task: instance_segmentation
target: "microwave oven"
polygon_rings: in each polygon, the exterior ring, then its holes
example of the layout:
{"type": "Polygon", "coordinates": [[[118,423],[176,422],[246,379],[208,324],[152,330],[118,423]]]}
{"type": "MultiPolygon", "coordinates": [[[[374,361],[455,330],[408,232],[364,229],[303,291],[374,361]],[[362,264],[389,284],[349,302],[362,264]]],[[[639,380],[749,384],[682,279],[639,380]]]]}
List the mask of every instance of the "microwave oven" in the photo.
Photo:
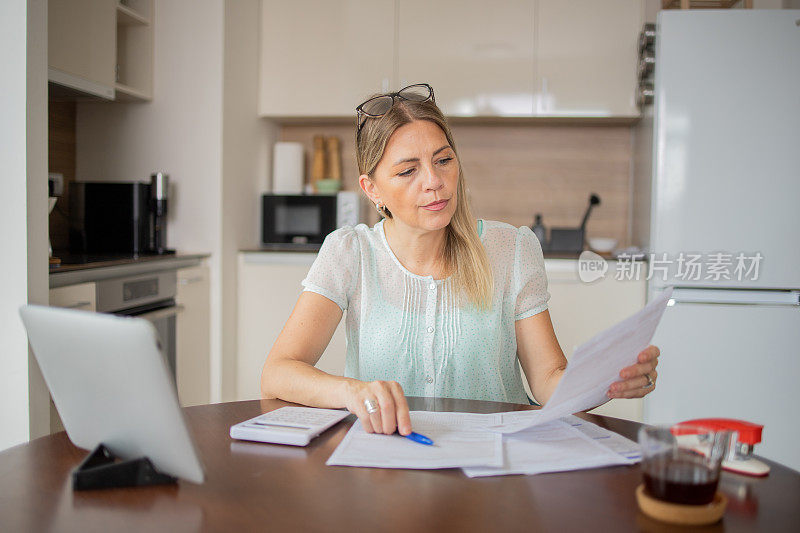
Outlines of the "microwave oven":
{"type": "Polygon", "coordinates": [[[319,248],[327,235],[336,229],[346,225],[356,226],[360,219],[359,196],[357,192],[343,191],[333,195],[322,194],[312,195],[292,195],[266,194],[262,196],[262,230],[261,241],[262,247],[290,247],[314,249],[319,248]]]}

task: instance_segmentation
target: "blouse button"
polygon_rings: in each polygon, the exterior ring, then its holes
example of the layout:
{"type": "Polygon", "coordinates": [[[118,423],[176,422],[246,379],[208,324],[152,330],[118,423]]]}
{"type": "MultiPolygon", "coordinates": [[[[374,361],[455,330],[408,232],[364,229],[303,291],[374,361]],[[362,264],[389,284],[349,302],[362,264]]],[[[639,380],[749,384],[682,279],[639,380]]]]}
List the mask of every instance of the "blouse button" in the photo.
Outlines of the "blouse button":
{"type": "Polygon", "coordinates": [[[432,377],[428,376],[426,380],[429,384],[433,383],[433,381],[434,381],[432,377]]]}
{"type": "Polygon", "coordinates": [[[436,289],[436,285],[433,281],[429,286],[430,290],[434,290],[436,289]]]}
{"type": "Polygon", "coordinates": [[[433,327],[428,327],[427,329],[428,333],[433,333],[434,329],[433,327]]]}

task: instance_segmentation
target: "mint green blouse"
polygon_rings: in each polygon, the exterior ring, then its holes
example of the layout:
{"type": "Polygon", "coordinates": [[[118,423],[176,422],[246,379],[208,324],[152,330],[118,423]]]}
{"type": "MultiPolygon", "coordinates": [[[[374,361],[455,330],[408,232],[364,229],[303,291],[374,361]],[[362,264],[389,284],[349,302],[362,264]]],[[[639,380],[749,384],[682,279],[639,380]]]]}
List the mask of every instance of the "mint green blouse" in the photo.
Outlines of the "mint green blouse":
{"type": "Polygon", "coordinates": [[[407,396],[463,398],[528,404],[518,363],[515,322],[546,310],[549,297],[542,250],[536,235],[526,226],[518,228],[498,221],[478,220],[479,234],[491,264],[494,278],[494,295],[491,311],[477,311],[472,305],[456,306],[451,278],[439,280],[411,273],[397,259],[386,241],[382,220],[371,227],[364,224],[342,227],[327,236],[303,284],[304,290],[316,292],[336,303],[346,314],[346,353],[345,376],[367,381],[380,380],[398,381],[407,396]]]}

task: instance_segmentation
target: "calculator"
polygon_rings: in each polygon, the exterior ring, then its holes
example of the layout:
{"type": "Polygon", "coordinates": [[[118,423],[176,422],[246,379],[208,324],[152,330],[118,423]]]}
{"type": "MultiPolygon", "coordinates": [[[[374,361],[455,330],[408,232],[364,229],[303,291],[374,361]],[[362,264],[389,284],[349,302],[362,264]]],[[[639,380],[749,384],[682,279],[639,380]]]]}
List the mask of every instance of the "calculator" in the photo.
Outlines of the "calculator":
{"type": "Polygon", "coordinates": [[[235,439],[253,441],[300,446],[306,446],[312,439],[343,419],[350,415],[349,411],[306,407],[283,407],[234,425],[230,429],[230,436],[235,439]]]}

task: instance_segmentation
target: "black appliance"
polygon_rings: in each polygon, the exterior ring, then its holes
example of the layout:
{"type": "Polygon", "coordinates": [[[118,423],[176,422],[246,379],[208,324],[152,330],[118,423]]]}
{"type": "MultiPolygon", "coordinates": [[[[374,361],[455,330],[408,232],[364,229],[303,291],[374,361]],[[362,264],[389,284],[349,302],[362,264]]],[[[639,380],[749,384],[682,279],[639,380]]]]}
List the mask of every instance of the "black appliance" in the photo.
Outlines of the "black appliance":
{"type": "Polygon", "coordinates": [[[318,248],[322,243],[326,235],[337,228],[337,195],[283,195],[267,194],[262,196],[262,247],[314,247],[318,248]]]}
{"type": "MultiPolygon", "coordinates": [[[[559,253],[570,253],[579,254],[583,251],[584,247],[586,231],[586,225],[593,207],[601,203],[600,198],[597,194],[592,193],[589,199],[589,203],[580,226],[576,228],[572,227],[568,228],[551,228],[549,240],[541,243],[544,251],[559,253]]],[[[541,217],[538,217],[535,225],[541,228],[540,232],[544,234],[544,228],[541,224],[541,217]]]]}
{"type": "Polygon", "coordinates": [[[164,248],[165,234],[164,221],[165,204],[161,205],[160,216],[158,220],[154,208],[157,204],[154,197],[151,184],[138,182],[77,182],[70,185],[70,252],[77,254],[132,254],[136,255],[160,253],[175,253],[164,248]],[[157,233],[157,219],[161,228],[161,234],[157,233]]]}

